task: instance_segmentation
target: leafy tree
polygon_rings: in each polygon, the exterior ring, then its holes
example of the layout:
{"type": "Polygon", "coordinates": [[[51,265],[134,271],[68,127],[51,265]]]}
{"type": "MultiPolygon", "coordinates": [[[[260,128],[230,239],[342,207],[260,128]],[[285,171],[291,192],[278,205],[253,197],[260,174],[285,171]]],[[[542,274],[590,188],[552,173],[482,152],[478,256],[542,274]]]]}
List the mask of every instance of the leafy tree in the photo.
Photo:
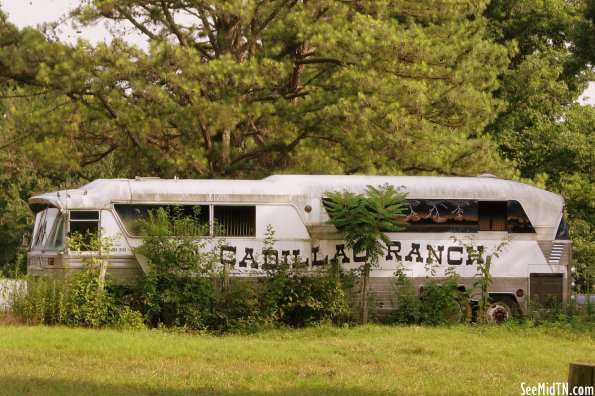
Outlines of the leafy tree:
{"type": "Polygon", "coordinates": [[[400,192],[394,187],[387,184],[379,187],[368,186],[362,194],[345,191],[341,192],[328,192],[324,204],[329,215],[329,223],[335,226],[345,241],[345,246],[356,254],[365,253],[365,260],[358,270],[361,280],[360,319],[363,324],[368,322],[369,280],[371,270],[378,265],[378,261],[391,241],[384,232],[396,232],[403,229],[403,223],[399,220],[403,215],[406,207],[405,194],[400,192]]]}
{"type": "Polygon", "coordinates": [[[117,154],[119,167],[130,175],[147,173],[165,176],[247,177],[288,170],[322,173],[431,172],[469,174],[496,169],[497,160],[490,140],[479,133],[489,120],[493,120],[501,103],[489,94],[497,87],[496,77],[507,65],[507,49],[485,39],[484,7],[470,1],[377,2],[303,1],[125,1],[85,1],[75,14],[81,24],[89,24],[109,19],[121,27],[130,25],[150,41],[146,51],[119,40],[93,47],[83,41],[74,46],[43,40],[43,35],[30,29],[19,31],[5,21],[2,25],[4,41],[0,46],[0,64],[8,66],[3,76],[38,88],[35,94],[47,96],[49,105],[43,112],[13,114],[22,123],[21,130],[39,150],[49,150],[69,162],[63,165],[74,171],[117,154]]]}
{"type": "Polygon", "coordinates": [[[593,138],[595,107],[581,107],[574,103],[586,85],[586,81],[593,78],[593,2],[585,1],[493,0],[484,13],[489,20],[487,32],[496,41],[515,50],[508,69],[501,77],[501,86],[495,94],[507,103],[507,107],[487,129],[499,146],[503,156],[512,161],[522,178],[533,180],[548,189],[560,193],[566,198],[568,215],[575,251],[575,264],[578,269],[577,284],[580,291],[592,289],[594,267],[591,257],[595,247],[593,236],[595,228],[595,212],[588,196],[593,190],[593,160],[595,156],[593,138]]]}
{"type": "Polygon", "coordinates": [[[0,169],[0,268],[7,270],[8,265],[14,263],[24,235],[31,233],[33,218],[27,204],[27,199],[34,194],[61,189],[77,187],[99,177],[113,177],[120,174],[113,157],[98,164],[90,165],[81,170],[73,169],[73,161],[76,157],[76,153],[65,152],[59,149],[55,150],[51,141],[36,141],[23,128],[22,121],[12,116],[18,112],[41,115],[46,114],[45,106],[49,106],[49,98],[34,95],[35,87],[17,87],[11,84],[4,89],[0,89],[0,169]]]}

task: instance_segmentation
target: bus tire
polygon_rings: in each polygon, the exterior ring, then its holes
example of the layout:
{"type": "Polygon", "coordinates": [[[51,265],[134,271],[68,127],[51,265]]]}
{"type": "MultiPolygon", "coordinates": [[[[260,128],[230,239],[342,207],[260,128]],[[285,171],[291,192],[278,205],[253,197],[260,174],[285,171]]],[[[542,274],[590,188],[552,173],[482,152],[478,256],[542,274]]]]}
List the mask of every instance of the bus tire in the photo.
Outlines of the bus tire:
{"type": "Polygon", "coordinates": [[[503,301],[496,301],[487,307],[485,314],[486,314],[486,319],[488,323],[496,324],[500,324],[504,323],[508,321],[512,318],[512,311],[508,304],[503,301]]]}

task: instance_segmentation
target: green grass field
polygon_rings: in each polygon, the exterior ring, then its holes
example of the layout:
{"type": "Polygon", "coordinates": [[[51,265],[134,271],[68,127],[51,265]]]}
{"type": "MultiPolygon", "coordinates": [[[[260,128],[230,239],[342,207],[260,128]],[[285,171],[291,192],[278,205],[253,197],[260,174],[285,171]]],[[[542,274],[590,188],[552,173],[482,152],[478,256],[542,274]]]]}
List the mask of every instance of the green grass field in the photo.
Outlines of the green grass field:
{"type": "Polygon", "coordinates": [[[365,326],[342,329],[327,327],[298,330],[277,330],[246,336],[216,336],[179,334],[156,331],[124,332],[101,330],[37,327],[0,327],[0,394],[60,395],[64,394],[131,395],[255,394],[259,395],[338,394],[410,394],[501,394],[520,395],[520,383],[557,382],[567,380],[569,361],[595,361],[593,333],[579,333],[550,328],[464,326],[451,328],[365,326]]]}

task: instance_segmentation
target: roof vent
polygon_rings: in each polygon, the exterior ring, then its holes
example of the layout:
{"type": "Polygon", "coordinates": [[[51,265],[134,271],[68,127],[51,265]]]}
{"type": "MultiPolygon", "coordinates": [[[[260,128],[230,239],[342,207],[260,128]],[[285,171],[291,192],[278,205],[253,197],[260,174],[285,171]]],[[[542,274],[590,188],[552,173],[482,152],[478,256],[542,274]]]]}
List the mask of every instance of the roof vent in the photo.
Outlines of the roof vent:
{"type": "Polygon", "coordinates": [[[135,176],[135,181],[152,180],[158,180],[161,178],[159,177],[147,177],[135,176]]]}
{"type": "Polygon", "coordinates": [[[492,174],[488,173],[485,173],[480,175],[477,177],[484,178],[489,178],[498,179],[498,177],[492,174]]]}

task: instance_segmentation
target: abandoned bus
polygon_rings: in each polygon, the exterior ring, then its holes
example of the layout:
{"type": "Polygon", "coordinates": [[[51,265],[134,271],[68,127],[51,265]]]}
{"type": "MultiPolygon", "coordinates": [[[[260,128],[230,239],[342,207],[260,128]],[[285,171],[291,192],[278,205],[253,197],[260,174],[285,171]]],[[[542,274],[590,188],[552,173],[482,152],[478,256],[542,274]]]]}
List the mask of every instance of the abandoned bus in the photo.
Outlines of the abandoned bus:
{"type": "Polygon", "coordinates": [[[209,240],[225,242],[219,245],[221,262],[230,266],[232,276],[262,276],[262,254],[268,226],[275,230],[276,245],[264,253],[273,262],[286,262],[298,257],[310,268],[328,264],[329,258],[337,258],[345,269],[356,269],[365,258],[346,249],[335,227],[328,224],[329,217],[322,202],[327,191],[363,192],[367,186],[392,185],[407,193],[406,230],[387,234],[392,242],[370,277],[371,292],[375,294],[382,312],[394,309],[396,298],[395,273],[398,268],[420,287],[430,277],[442,277],[453,272],[460,276],[461,288],[471,289],[478,276],[478,263],[506,239],[505,248],[491,263],[492,284],[489,290],[493,303],[490,308],[493,315],[509,316],[513,310],[526,311],[528,298],[567,300],[571,281],[571,244],[563,217],[564,200],[561,196],[529,185],[485,175],[479,177],[373,176],[336,176],[276,175],[260,180],[190,180],[149,178],[96,180],[78,189],[53,192],[29,198],[29,204],[36,217],[28,254],[28,271],[32,274],[62,274],[67,270],[81,269],[88,255],[109,255],[112,278],[122,280],[139,276],[148,271],[147,259],[134,250],[143,243],[135,221],[158,207],[180,207],[184,210],[200,208],[200,223],[221,225],[225,235],[219,235],[212,226],[209,240]],[[95,232],[112,240],[109,252],[69,250],[68,237],[73,232],[95,232]]]}

